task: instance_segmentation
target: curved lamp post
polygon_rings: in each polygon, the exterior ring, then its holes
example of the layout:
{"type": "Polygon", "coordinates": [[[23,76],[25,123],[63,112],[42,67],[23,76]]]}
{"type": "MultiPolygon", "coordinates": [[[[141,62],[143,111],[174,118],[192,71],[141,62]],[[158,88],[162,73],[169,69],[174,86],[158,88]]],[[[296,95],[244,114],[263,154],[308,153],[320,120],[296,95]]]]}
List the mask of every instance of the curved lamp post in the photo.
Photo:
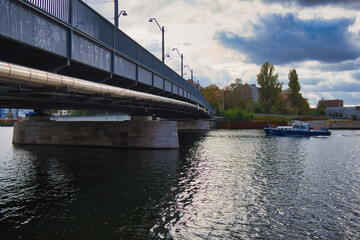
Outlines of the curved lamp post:
{"type": "Polygon", "coordinates": [[[122,16],[127,16],[127,14],[125,10],[121,10],[119,14],[118,9],[118,0],[116,0],[114,1],[115,5],[115,10],[114,15],[115,25],[118,29],[119,25],[119,18],[122,14],[122,16]]]}
{"type": "Polygon", "coordinates": [[[167,57],[171,57],[170,56],[169,54],[165,54],[163,62],[165,62],[165,58],[167,57]]]}
{"type": "Polygon", "coordinates": [[[164,31],[164,26],[161,27],[157,20],[155,19],[157,18],[151,18],[150,17],[149,22],[151,22],[155,21],[162,33],[162,59],[163,63],[165,63],[165,59],[164,46],[164,35],[165,29],[164,31]]]}
{"type": "Polygon", "coordinates": [[[175,51],[175,49],[181,58],[181,76],[183,79],[183,54],[180,54],[179,50],[177,48],[173,48],[172,51],[175,51]]]}
{"type": "Polygon", "coordinates": [[[187,65],[183,66],[186,67],[187,67],[191,73],[191,79],[193,85],[193,69],[189,69],[191,68],[187,65]]]}
{"type": "Polygon", "coordinates": [[[197,88],[199,89],[197,89],[202,95],[202,90],[201,92],[202,89],[198,79],[194,76],[192,77],[196,80],[197,84],[197,88]]]}

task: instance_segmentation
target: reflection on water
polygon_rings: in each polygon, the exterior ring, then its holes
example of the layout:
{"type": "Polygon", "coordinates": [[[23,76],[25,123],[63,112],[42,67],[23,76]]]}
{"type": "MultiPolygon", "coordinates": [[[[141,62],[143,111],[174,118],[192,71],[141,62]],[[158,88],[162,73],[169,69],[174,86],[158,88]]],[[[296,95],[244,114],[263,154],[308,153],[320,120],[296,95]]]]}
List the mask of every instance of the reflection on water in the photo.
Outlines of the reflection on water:
{"type": "Polygon", "coordinates": [[[324,238],[343,239],[356,239],[360,237],[360,196],[359,153],[360,131],[334,131],[333,136],[324,138],[266,137],[262,131],[252,130],[218,130],[205,133],[181,133],[180,138],[181,149],[177,150],[141,150],[102,148],[34,146],[13,146],[11,142],[12,128],[0,128],[0,239],[201,239],[282,239],[324,238]]]}

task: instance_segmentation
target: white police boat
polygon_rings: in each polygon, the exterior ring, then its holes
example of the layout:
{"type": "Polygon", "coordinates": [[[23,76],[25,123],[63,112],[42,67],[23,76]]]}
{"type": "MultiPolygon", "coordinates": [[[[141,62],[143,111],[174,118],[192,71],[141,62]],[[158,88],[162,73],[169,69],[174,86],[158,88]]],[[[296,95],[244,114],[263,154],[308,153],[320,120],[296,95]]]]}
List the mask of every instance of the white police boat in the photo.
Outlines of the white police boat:
{"type": "Polygon", "coordinates": [[[331,133],[328,129],[324,128],[318,128],[310,129],[310,124],[299,121],[295,121],[292,126],[278,126],[274,128],[269,125],[267,125],[264,129],[266,134],[268,135],[289,136],[329,136],[332,134],[331,133]]]}

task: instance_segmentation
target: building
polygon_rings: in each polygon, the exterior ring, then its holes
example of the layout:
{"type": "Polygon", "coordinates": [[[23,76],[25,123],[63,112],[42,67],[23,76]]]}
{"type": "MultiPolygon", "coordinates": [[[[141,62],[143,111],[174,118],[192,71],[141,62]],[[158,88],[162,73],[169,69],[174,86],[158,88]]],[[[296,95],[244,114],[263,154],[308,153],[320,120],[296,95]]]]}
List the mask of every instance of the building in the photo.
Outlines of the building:
{"type": "Polygon", "coordinates": [[[325,109],[326,115],[329,119],[339,119],[360,120],[360,106],[355,106],[357,107],[329,107],[325,109]]]}
{"type": "Polygon", "coordinates": [[[281,90],[281,95],[282,99],[286,100],[288,98],[288,94],[286,90],[281,90]]]}
{"type": "Polygon", "coordinates": [[[191,84],[196,90],[200,91],[202,88],[200,84],[198,83],[195,82],[197,81],[191,81],[193,80],[189,79],[186,81],[191,84]]]}
{"type": "Polygon", "coordinates": [[[334,107],[336,108],[343,107],[343,100],[336,99],[334,100],[326,100],[323,99],[319,100],[319,106],[322,105],[326,107],[324,108],[334,108],[334,107]]]}
{"type": "Polygon", "coordinates": [[[28,114],[35,112],[33,110],[25,109],[13,109],[1,108],[0,111],[0,118],[26,118],[28,114]]]}
{"type": "Polygon", "coordinates": [[[259,88],[257,88],[255,84],[249,84],[251,85],[247,85],[250,87],[252,95],[252,98],[254,102],[258,102],[259,96],[259,88]]]}

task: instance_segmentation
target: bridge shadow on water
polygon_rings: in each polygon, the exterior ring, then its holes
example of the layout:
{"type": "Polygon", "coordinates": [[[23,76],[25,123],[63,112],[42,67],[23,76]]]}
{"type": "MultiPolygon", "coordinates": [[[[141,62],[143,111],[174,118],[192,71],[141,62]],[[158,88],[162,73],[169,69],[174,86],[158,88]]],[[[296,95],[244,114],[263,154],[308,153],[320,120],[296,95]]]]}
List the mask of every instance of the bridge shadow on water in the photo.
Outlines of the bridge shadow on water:
{"type": "Polygon", "coordinates": [[[12,169],[4,173],[2,177],[8,180],[1,192],[0,203],[0,235],[1,239],[128,239],[156,239],[162,236],[171,237],[167,230],[169,222],[178,219],[175,211],[171,219],[162,219],[164,214],[168,216],[171,209],[181,188],[179,188],[180,182],[184,175],[188,176],[189,154],[196,149],[197,143],[206,135],[203,133],[181,133],[179,137],[181,149],[159,150],[75,147],[57,146],[13,145],[12,153],[7,160],[12,169]]]}

